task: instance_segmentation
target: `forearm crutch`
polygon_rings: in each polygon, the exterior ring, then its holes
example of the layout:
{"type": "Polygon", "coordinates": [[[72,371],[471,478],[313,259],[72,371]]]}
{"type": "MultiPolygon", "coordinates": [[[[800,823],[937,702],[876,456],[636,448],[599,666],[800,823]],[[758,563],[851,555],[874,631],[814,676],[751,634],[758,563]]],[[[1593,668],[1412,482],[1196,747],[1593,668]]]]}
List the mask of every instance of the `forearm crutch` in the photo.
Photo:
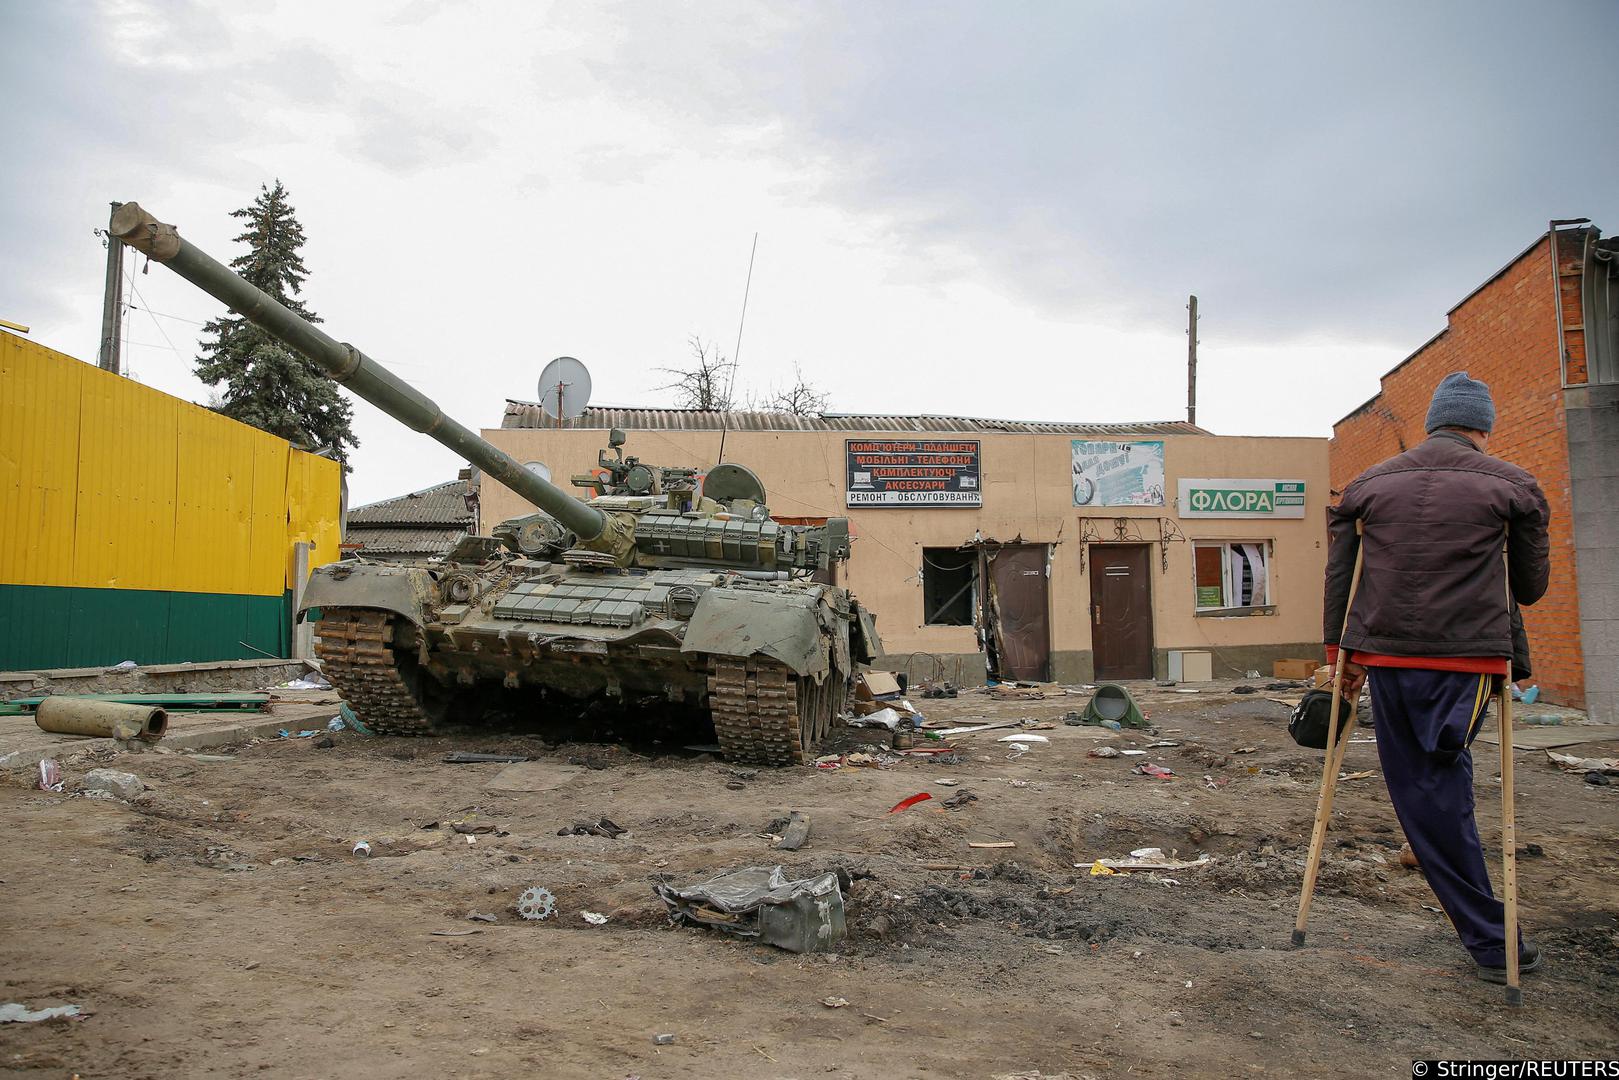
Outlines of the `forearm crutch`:
{"type": "MultiPolygon", "coordinates": [[[[1502,850],[1506,976],[1506,1001],[1509,1006],[1521,1006],[1523,998],[1520,985],[1517,886],[1515,859],[1516,851],[1511,699],[1512,673],[1510,657],[1507,674],[1502,681],[1500,695],[1499,740],[1501,757],[1502,809],[1502,850]]],[[[1510,623],[1512,601],[1509,559],[1504,549],[1503,556],[1506,566],[1508,613],[1510,623]]]]}
{"type": "Polygon", "coordinates": [[[1336,785],[1345,751],[1355,724],[1355,707],[1351,704],[1346,726],[1340,739],[1338,732],[1340,707],[1343,703],[1342,684],[1349,650],[1342,643],[1362,572],[1364,553],[1363,522],[1357,518],[1355,525],[1357,536],[1357,548],[1332,680],[1332,696],[1321,787],[1296,921],[1291,940],[1293,946],[1301,946],[1305,940],[1305,931],[1329,822],[1336,785]]]}

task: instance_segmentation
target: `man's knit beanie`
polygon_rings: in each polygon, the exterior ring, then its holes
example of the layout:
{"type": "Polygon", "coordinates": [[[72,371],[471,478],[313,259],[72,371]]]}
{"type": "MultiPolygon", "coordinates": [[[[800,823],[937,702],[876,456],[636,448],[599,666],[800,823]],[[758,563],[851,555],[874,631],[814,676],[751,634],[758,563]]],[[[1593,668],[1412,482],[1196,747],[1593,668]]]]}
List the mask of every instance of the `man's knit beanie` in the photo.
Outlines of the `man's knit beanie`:
{"type": "Polygon", "coordinates": [[[1425,431],[1431,433],[1441,427],[1459,427],[1488,433],[1492,430],[1495,420],[1495,409],[1488,385],[1484,382],[1470,379],[1466,372],[1455,372],[1446,376],[1436,388],[1426,417],[1425,431]]]}

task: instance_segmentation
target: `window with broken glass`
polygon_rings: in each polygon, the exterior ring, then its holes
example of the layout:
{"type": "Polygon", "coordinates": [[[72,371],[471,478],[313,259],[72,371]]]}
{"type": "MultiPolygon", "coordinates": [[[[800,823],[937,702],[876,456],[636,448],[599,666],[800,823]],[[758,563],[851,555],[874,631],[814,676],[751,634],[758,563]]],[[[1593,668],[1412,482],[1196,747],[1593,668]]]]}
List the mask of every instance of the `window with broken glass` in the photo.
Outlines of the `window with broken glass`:
{"type": "Polygon", "coordinates": [[[971,625],[978,593],[978,556],[976,551],[951,548],[923,548],[922,585],[925,625],[971,625]]]}
{"type": "Polygon", "coordinates": [[[1231,541],[1227,542],[1198,542],[1194,544],[1195,609],[1199,613],[1262,613],[1272,610],[1269,565],[1272,548],[1271,541],[1231,541]]]}

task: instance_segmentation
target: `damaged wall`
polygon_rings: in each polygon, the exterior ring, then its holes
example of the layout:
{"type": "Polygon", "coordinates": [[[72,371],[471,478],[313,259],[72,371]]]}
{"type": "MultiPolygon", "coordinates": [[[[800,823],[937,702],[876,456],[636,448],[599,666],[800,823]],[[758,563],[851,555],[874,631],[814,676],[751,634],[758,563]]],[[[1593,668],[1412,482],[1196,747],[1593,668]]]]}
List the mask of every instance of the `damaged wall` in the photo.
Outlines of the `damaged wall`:
{"type": "MultiPolygon", "coordinates": [[[[1130,433],[1087,438],[1148,439],[1164,443],[1164,506],[1077,507],[1074,503],[1072,437],[1059,433],[1006,434],[970,429],[962,435],[981,441],[982,507],[846,508],[845,439],[896,437],[894,431],[732,430],[725,437],[725,457],[756,469],[767,486],[773,514],[797,519],[849,515],[858,539],[842,579],[875,613],[894,667],[915,651],[945,657],[947,675],[981,679],[983,659],[971,625],[924,625],[923,549],[956,549],[978,537],[1056,545],[1049,562],[1050,675],[1069,682],[1094,678],[1090,572],[1100,547],[1119,539],[1115,521],[1124,520],[1124,542],[1149,545],[1152,665],[1162,677],[1168,649],[1212,649],[1215,677],[1233,677],[1256,668],[1268,675],[1273,658],[1321,656],[1321,604],[1328,466],[1326,439],[1130,433]],[[1253,612],[1197,613],[1193,548],[1199,541],[1268,544],[1271,603],[1253,612]],[[1181,517],[1177,505],[1178,481],[1195,477],[1271,478],[1306,482],[1303,517],[1283,519],[1181,517]],[[1170,542],[1160,545],[1160,518],[1169,522],[1170,542]]],[[[500,428],[483,430],[482,435],[522,461],[543,461],[557,478],[587,471],[606,442],[605,429],[500,428]]],[[[657,464],[711,464],[718,458],[721,431],[631,426],[625,451],[657,464]]],[[[482,494],[486,527],[531,509],[508,490],[488,481],[482,494]]],[[[927,675],[933,662],[918,657],[915,670],[927,675]]]]}

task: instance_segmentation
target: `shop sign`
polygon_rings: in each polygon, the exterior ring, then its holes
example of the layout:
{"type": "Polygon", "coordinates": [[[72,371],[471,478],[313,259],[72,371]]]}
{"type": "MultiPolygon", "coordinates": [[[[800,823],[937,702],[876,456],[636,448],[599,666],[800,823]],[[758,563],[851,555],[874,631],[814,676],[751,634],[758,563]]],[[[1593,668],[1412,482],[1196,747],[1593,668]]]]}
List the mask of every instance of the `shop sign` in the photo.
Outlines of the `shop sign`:
{"type": "Polygon", "coordinates": [[[1213,517],[1278,518],[1302,519],[1305,515],[1305,482],[1264,479],[1184,478],[1179,481],[1178,513],[1183,518],[1213,517]]]}
{"type": "Polygon", "coordinates": [[[976,440],[922,440],[846,439],[846,506],[851,507],[929,506],[976,507],[983,505],[980,484],[980,442],[976,440]]]}
{"type": "Polygon", "coordinates": [[[1162,506],[1165,501],[1164,443],[1160,441],[1114,441],[1072,440],[1072,486],[1075,505],[1108,507],[1137,505],[1162,506]]]}

